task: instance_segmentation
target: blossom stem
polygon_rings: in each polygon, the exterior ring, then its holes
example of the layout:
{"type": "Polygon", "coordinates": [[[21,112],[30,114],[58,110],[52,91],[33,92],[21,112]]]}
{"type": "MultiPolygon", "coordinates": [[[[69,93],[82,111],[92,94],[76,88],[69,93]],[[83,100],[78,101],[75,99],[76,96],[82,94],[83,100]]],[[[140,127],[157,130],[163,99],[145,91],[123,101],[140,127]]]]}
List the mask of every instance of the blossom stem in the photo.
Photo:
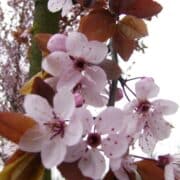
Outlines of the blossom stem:
{"type": "MultiPolygon", "coordinates": [[[[114,106],[115,102],[115,99],[117,87],[117,82],[119,81],[115,80],[112,80],[112,84],[111,82],[110,87],[109,100],[107,106],[114,106]]],[[[116,62],[117,64],[118,62],[118,58],[116,50],[112,47],[112,39],[110,42],[110,49],[112,57],[112,60],[116,62]]]]}

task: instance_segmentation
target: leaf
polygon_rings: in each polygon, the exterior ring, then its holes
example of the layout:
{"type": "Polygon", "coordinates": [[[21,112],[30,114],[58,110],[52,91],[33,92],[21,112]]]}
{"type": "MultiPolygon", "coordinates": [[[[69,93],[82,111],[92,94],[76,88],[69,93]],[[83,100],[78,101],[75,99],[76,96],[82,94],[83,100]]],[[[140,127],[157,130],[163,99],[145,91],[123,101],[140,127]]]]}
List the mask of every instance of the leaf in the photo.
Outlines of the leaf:
{"type": "Polygon", "coordinates": [[[28,81],[23,85],[23,87],[19,90],[20,94],[25,95],[32,93],[33,89],[33,84],[36,77],[38,77],[44,79],[49,76],[48,75],[46,72],[40,71],[42,72],[40,72],[35,75],[28,81]]]}
{"type": "Polygon", "coordinates": [[[148,35],[148,32],[147,27],[144,21],[141,19],[128,15],[130,16],[125,16],[119,23],[119,30],[129,39],[138,39],[140,38],[148,35]]]}
{"type": "Polygon", "coordinates": [[[39,33],[34,36],[36,42],[39,49],[46,54],[50,53],[49,52],[48,48],[47,50],[47,45],[48,41],[52,35],[53,34],[45,33],[39,33]]]}
{"type": "Polygon", "coordinates": [[[133,52],[136,47],[136,42],[134,40],[130,39],[128,39],[120,30],[118,25],[117,28],[117,29],[113,37],[112,42],[113,47],[118,53],[124,61],[128,61],[133,52]]]}
{"type": "Polygon", "coordinates": [[[24,134],[26,130],[32,127],[36,124],[34,120],[29,117],[26,116],[20,113],[10,112],[0,112],[0,135],[16,143],[18,143],[20,138],[24,134]]]}
{"type": "Polygon", "coordinates": [[[136,163],[138,167],[137,170],[141,176],[142,178],[142,180],[151,180],[155,179],[160,180],[164,180],[164,174],[163,170],[159,167],[158,168],[157,161],[153,160],[142,160],[144,161],[140,161],[136,163]]]}
{"type": "Polygon", "coordinates": [[[89,8],[93,8],[93,9],[97,8],[101,8],[105,6],[106,4],[105,0],[77,0],[77,1],[81,6],[89,8]]]}
{"type": "Polygon", "coordinates": [[[115,19],[113,15],[107,10],[103,9],[92,10],[87,16],[82,17],[80,21],[79,31],[85,34],[88,38],[90,40],[106,41],[109,38],[114,34],[115,26],[115,19]]]}
{"type": "Polygon", "coordinates": [[[111,80],[117,80],[120,76],[122,72],[122,71],[118,64],[111,60],[107,60],[107,59],[103,61],[99,66],[104,70],[106,74],[108,79],[111,80]]]}
{"type": "Polygon", "coordinates": [[[53,98],[55,94],[55,92],[52,88],[51,86],[50,86],[41,79],[42,78],[36,77],[34,80],[32,91],[33,94],[37,94],[47,99],[50,104],[53,105],[53,98]]]}
{"type": "Polygon", "coordinates": [[[5,166],[3,170],[0,174],[0,179],[3,180],[26,180],[24,179],[33,180],[43,180],[44,174],[44,170],[45,170],[41,163],[40,157],[36,154],[24,153],[14,161],[12,163],[5,165],[5,166]]]}
{"type": "Polygon", "coordinates": [[[135,16],[139,18],[150,18],[155,15],[156,15],[162,10],[162,6],[160,4],[153,0],[134,0],[133,2],[132,0],[132,4],[131,2],[128,7],[121,12],[123,13],[135,16]]]}

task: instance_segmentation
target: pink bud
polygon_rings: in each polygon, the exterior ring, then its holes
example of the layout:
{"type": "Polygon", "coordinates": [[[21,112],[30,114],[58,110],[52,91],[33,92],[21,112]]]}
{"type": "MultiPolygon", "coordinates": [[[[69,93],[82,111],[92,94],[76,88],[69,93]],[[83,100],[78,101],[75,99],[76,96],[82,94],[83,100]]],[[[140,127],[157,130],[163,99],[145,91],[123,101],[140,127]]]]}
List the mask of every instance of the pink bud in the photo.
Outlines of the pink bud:
{"type": "Polygon", "coordinates": [[[76,106],[77,107],[81,107],[83,105],[85,101],[81,94],[77,93],[74,94],[74,95],[76,106]]]}
{"type": "Polygon", "coordinates": [[[117,88],[116,90],[116,94],[115,99],[117,101],[121,100],[123,97],[123,92],[121,88],[117,88]]]}

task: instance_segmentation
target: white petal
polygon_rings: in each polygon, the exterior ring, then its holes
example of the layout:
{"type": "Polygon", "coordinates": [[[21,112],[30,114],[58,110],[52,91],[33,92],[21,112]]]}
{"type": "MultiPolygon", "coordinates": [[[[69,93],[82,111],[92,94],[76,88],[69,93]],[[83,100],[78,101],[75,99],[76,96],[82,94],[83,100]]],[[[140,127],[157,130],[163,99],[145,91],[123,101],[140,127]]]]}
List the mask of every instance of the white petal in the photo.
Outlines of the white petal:
{"type": "Polygon", "coordinates": [[[81,141],[81,142],[73,146],[69,146],[67,147],[67,151],[66,156],[64,161],[66,162],[70,162],[68,163],[76,161],[81,158],[84,154],[86,150],[87,146],[85,142],[83,141],[81,141]]]}
{"type": "Polygon", "coordinates": [[[143,79],[137,82],[135,86],[135,87],[137,98],[142,99],[146,99],[151,98],[157,96],[157,95],[159,92],[159,87],[155,84],[153,79],[151,78],[143,78],[143,79]]]}
{"type": "Polygon", "coordinates": [[[111,157],[110,162],[110,166],[113,171],[115,171],[121,168],[122,162],[122,158],[118,158],[112,159],[111,157]]]}
{"type": "Polygon", "coordinates": [[[78,165],[83,175],[89,177],[93,179],[104,179],[102,178],[105,172],[106,168],[106,164],[104,156],[97,150],[96,149],[92,149],[92,150],[87,151],[85,155],[80,160],[78,165]]]}
{"type": "Polygon", "coordinates": [[[139,143],[139,144],[143,152],[147,153],[147,154],[151,155],[154,149],[157,142],[157,140],[153,137],[152,133],[148,130],[144,130],[144,132],[141,136],[140,134],[139,143]]]}
{"type": "Polygon", "coordinates": [[[65,43],[67,36],[64,35],[64,34],[56,33],[58,34],[54,34],[49,40],[47,44],[47,48],[52,52],[57,51],[66,51],[65,43]]]}
{"type": "Polygon", "coordinates": [[[71,10],[73,3],[72,5],[72,0],[66,0],[64,5],[63,6],[62,13],[62,17],[66,16],[69,12],[71,10]]]}
{"type": "Polygon", "coordinates": [[[61,76],[61,74],[62,74],[73,67],[73,64],[67,53],[58,51],[54,51],[56,52],[53,52],[44,58],[42,62],[42,69],[43,69],[47,72],[54,76],[61,76]]]}
{"type": "Polygon", "coordinates": [[[107,137],[107,138],[102,141],[102,148],[107,157],[112,158],[117,158],[122,156],[127,152],[129,144],[128,143],[128,139],[121,135],[113,134],[112,134],[107,137]]]}
{"type": "Polygon", "coordinates": [[[107,54],[108,50],[107,46],[104,44],[100,42],[96,41],[89,41],[85,47],[84,46],[83,53],[83,57],[85,60],[86,61],[93,64],[98,64],[102,62],[107,54]]]}
{"type": "Polygon", "coordinates": [[[86,46],[86,45],[88,41],[85,35],[79,32],[71,32],[70,34],[69,32],[66,42],[66,46],[67,50],[71,56],[81,58],[82,56],[83,51],[86,46]]]}
{"type": "Polygon", "coordinates": [[[71,91],[80,81],[82,77],[81,73],[80,72],[73,69],[68,69],[70,70],[64,72],[64,74],[63,72],[59,78],[58,82],[57,87],[56,87],[58,91],[62,88],[66,88],[71,91]]]}
{"type": "Polygon", "coordinates": [[[47,140],[47,135],[45,129],[42,129],[44,128],[37,125],[32,128],[26,131],[22,137],[21,138],[19,144],[20,149],[24,151],[31,152],[40,152],[44,144],[47,140]]]}
{"type": "Polygon", "coordinates": [[[72,120],[80,120],[82,122],[83,128],[83,135],[85,135],[90,132],[91,132],[92,126],[94,125],[94,121],[92,116],[88,110],[84,108],[77,108],[74,113],[72,117],[72,120]]]}
{"type": "Polygon", "coordinates": [[[119,109],[114,107],[108,107],[98,115],[96,119],[96,127],[97,131],[101,134],[114,134],[120,131],[124,128],[124,116],[123,112],[119,109]]]}
{"type": "Polygon", "coordinates": [[[59,90],[54,97],[54,101],[53,102],[54,106],[54,110],[57,115],[61,118],[63,119],[61,120],[69,120],[75,108],[75,101],[73,96],[71,92],[64,88],[60,90],[59,90]]]}
{"type": "Polygon", "coordinates": [[[174,172],[173,165],[171,164],[169,164],[165,166],[164,173],[165,180],[175,180],[174,172]]]}
{"type": "Polygon", "coordinates": [[[24,107],[27,114],[29,115],[35,120],[39,123],[43,123],[45,121],[51,120],[53,116],[52,112],[52,108],[51,107],[46,99],[38,95],[36,95],[30,94],[32,95],[27,95],[25,98],[24,103],[24,107]]]}
{"type": "Polygon", "coordinates": [[[117,179],[120,180],[129,180],[129,177],[126,171],[122,168],[121,169],[114,171],[113,172],[117,179]]]}
{"type": "Polygon", "coordinates": [[[156,100],[152,103],[155,109],[159,112],[160,112],[165,115],[172,114],[176,112],[178,108],[178,104],[175,103],[175,102],[168,100],[158,99],[160,100],[156,100]]]}
{"type": "Polygon", "coordinates": [[[64,143],[70,146],[77,144],[80,140],[83,132],[83,127],[82,122],[78,119],[71,119],[69,123],[69,124],[65,130],[65,134],[63,138],[64,143]]]}
{"type": "Polygon", "coordinates": [[[46,144],[44,146],[41,152],[41,158],[42,162],[45,167],[45,168],[49,169],[53,167],[58,165],[63,162],[64,159],[66,154],[66,147],[59,138],[55,137],[54,139],[50,140],[48,140],[46,144]]]}
{"type": "Polygon", "coordinates": [[[149,119],[148,123],[150,130],[155,138],[158,140],[162,140],[169,137],[171,132],[172,126],[173,125],[171,125],[167,122],[165,121],[161,115],[162,114],[158,115],[159,114],[155,115],[152,117],[150,117],[150,121],[149,119]]]}
{"type": "Polygon", "coordinates": [[[51,77],[44,80],[44,81],[55,90],[58,82],[58,78],[56,77],[51,77]]]}
{"type": "Polygon", "coordinates": [[[49,0],[48,3],[48,10],[54,13],[55,12],[59,11],[63,6],[63,5],[66,0],[49,0]]]}
{"type": "Polygon", "coordinates": [[[100,92],[104,89],[106,84],[107,84],[107,78],[105,73],[103,69],[97,66],[87,66],[85,69],[85,77],[88,76],[90,76],[84,80],[83,84],[89,88],[93,89],[95,91],[100,92]],[[94,84],[91,83],[91,81],[88,81],[89,78],[93,80],[94,82],[94,84]]]}

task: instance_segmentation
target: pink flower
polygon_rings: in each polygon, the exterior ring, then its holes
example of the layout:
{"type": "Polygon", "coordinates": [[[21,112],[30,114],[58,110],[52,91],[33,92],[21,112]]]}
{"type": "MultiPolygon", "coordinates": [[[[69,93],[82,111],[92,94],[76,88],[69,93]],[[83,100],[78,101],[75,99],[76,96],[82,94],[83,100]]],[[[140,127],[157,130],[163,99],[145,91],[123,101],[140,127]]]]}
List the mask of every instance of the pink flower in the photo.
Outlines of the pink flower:
{"type": "Polygon", "coordinates": [[[59,164],[64,160],[67,150],[67,146],[71,146],[77,144],[81,138],[83,129],[81,121],[77,120],[79,118],[73,119],[73,116],[75,108],[75,104],[73,95],[65,89],[63,89],[55,95],[53,102],[54,106],[53,108],[48,104],[47,100],[37,95],[27,95],[25,98],[24,105],[27,115],[31,116],[37,122],[36,126],[26,131],[22,137],[19,144],[20,148],[21,149],[28,152],[41,152],[41,157],[43,165],[47,168],[51,168],[59,164]]]}
{"type": "Polygon", "coordinates": [[[126,153],[129,145],[128,138],[123,130],[125,125],[123,112],[119,109],[113,107],[109,107],[102,112],[94,119],[92,117],[88,110],[83,110],[82,114],[82,109],[78,109],[79,113],[84,115],[81,116],[84,128],[82,141],[78,144],[74,146],[69,147],[67,155],[65,161],[68,162],[72,162],[80,159],[79,163],[78,165],[83,175],[95,179],[101,179],[105,175],[105,171],[107,168],[107,163],[105,159],[105,156],[109,158],[119,158],[126,153]]]}
{"type": "Polygon", "coordinates": [[[172,101],[160,99],[158,100],[151,101],[147,98],[152,98],[156,96],[157,95],[159,91],[159,87],[155,84],[153,79],[151,78],[143,78],[143,79],[137,82],[135,86],[136,93],[137,99],[129,103],[128,104],[125,109],[127,113],[127,119],[132,123],[129,123],[128,129],[129,133],[133,136],[138,136],[136,135],[140,133],[139,142],[140,146],[145,153],[152,153],[157,142],[157,141],[162,140],[168,137],[169,137],[172,126],[166,121],[164,120],[163,115],[166,115],[174,113],[177,111],[178,105],[172,101]]]}
{"type": "Polygon", "coordinates": [[[73,3],[72,5],[72,0],[49,0],[48,3],[48,10],[52,12],[53,13],[57,12],[61,10],[62,10],[62,16],[66,16],[69,12],[71,10],[73,3]]]}
{"type": "Polygon", "coordinates": [[[167,155],[159,156],[159,165],[163,167],[164,169],[164,174],[165,180],[179,180],[180,178],[180,155],[178,154],[176,155],[167,155]]]}
{"type": "Polygon", "coordinates": [[[49,44],[51,44],[51,49],[53,52],[44,59],[42,64],[42,68],[47,72],[54,76],[56,79],[55,81],[51,79],[50,81],[55,83],[57,90],[59,90],[64,87],[68,88],[68,89],[73,91],[73,93],[78,93],[82,95],[85,100],[85,103],[96,106],[102,106],[106,104],[107,100],[102,94],[104,89],[107,82],[105,71],[96,65],[103,61],[107,53],[107,48],[104,44],[97,41],[89,41],[84,34],[77,32],[72,32],[66,37],[65,44],[67,46],[62,45],[62,47],[59,46],[55,49],[58,40],[51,40],[49,44]],[[66,49],[66,52],[59,51],[61,49],[66,49]],[[57,49],[58,51],[53,51],[57,49]]]}

